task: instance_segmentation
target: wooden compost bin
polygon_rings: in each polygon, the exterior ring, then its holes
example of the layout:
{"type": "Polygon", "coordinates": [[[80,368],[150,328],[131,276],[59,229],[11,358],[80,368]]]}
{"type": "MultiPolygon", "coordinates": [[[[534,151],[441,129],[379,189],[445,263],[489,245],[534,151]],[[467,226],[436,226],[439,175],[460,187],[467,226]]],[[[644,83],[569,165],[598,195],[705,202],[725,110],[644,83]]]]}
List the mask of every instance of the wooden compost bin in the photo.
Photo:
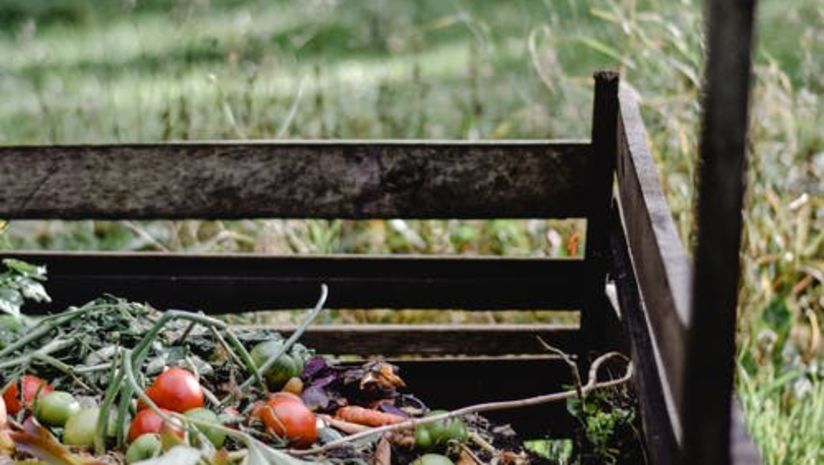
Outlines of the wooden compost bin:
{"type": "MultiPolygon", "coordinates": [[[[631,354],[648,459],[654,465],[716,465],[760,463],[732,399],[735,320],[751,46],[754,0],[708,0],[708,56],[704,94],[696,257],[694,272],[680,241],[651,157],[635,92],[610,72],[596,73],[591,142],[540,141],[319,141],[191,143],[151,145],[38,146],[0,147],[0,219],[356,218],[585,218],[587,225],[584,259],[403,256],[309,256],[8,252],[0,255],[47,265],[52,305],[33,308],[42,312],[85,302],[107,292],[163,308],[181,308],[221,314],[304,306],[316,300],[322,282],[330,287],[329,308],[508,309],[574,309],[580,311],[580,325],[404,326],[316,326],[303,335],[303,343],[324,353],[392,357],[415,393],[447,409],[484,401],[520,398],[560,390],[571,381],[565,363],[545,353],[535,336],[582,358],[617,347],[631,354]]],[[[510,422],[525,437],[571,435],[575,421],[558,402],[547,407],[496,413],[495,420],[510,422]]]]}
{"type": "MultiPolygon", "coordinates": [[[[570,381],[567,365],[545,352],[535,335],[566,351],[583,355],[620,347],[632,354],[648,452],[652,463],[676,463],[684,438],[684,397],[692,383],[684,374],[687,345],[690,266],[657,179],[634,91],[620,86],[616,73],[596,74],[592,142],[520,141],[461,142],[453,141],[318,141],[189,143],[150,145],[25,146],[0,148],[0,217],[13,219],[312,218],[582,218],[587,220],[585,258],[573,259],[430,256],[308,256],[12,252],[1,254],[48,266],[52,304],[36,307],[35,311],[58,310],[109,293],[163,308],[181,308],[221,314],[306,306],[315,300],[322,282],[330,287],[329,308],[512,309],[579,309],[581,326],[548,324],[471,326],[407,325],[375,326],[332,325],[311,327],[302,342],[327,354],[392,357],[417,395],[448,409],[479,402],[524,397],[563,389],[570,381]],[[607,288],[617,288],[617,300],[608,298],[607,288]]],[[[491,414],[494,419],[510,423],[525,437],[571,435],[575,422],[561,402],[544,407],[491,414]]],[[[736,415],[730,441],[738,464],[757,460],[736,415]]]]}

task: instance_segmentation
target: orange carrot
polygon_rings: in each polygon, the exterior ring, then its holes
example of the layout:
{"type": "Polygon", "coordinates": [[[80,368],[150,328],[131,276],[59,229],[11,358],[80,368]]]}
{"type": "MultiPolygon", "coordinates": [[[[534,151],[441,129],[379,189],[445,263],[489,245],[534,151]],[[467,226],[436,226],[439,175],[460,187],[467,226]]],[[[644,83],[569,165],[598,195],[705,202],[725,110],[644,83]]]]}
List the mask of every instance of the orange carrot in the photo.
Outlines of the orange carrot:
{"type": "Polygon", "coordinates": [[[405,421],[405,417],[389,413],[387,413],[356,406],[346,406],[337,410],[336,417],[347,422],[374,427],[399,423],[405,421]]]}

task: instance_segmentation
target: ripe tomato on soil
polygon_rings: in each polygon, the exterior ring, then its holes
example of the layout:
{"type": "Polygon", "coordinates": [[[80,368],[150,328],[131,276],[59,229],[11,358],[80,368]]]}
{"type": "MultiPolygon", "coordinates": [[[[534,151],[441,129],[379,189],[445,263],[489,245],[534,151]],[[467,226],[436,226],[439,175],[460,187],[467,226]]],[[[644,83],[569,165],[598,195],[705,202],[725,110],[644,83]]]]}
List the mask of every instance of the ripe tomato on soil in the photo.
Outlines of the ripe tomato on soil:
{"type": "MultiPolygon", "coordinates": [[[[145,392],[148,396],[159,408],[181,413],[204,406],[204,392],[194,375],[185,369],[175,367],[167,370],[158,376],[153,383],[145,392]]],[[[146,409],[145,405],[141,402],[137,409],[146,409]]]]}
{"type": "Polygon", "coordinates": [[[53,391],[53,387],[44,380],[38,377],[31,375],[26,375],[20,380],[16,380],[3,392],[3,396],[8,414],[15,415],[25,408],[30,408],[36,396],[39,398],[53,391]],[[21,394],[21,385],[22,387],[22,397],[21,394]]]}
{"type": "Polygon", "coordinates": [[[260,416],[270,433],[278,437],[285,439],[292,445],[299,448],[306,448],[312,445],[317,439],[316,417],[303,403],[300,398],[292,394],[280,392],[271,396],[259,411],[260,416]]]}
{"type": "MultiPolygon", "coordinates": [[[[154,433],[160,433],[163,428],[164,420],[153,409],[145,409],[138,412],[133,421],[129,429],[127,438],[130,443],[134,441],[139,437],[145,434],[154,433]]],[[[170,425],[176,435],[182,438],[185,432],[177,425],[170,425]]]]}

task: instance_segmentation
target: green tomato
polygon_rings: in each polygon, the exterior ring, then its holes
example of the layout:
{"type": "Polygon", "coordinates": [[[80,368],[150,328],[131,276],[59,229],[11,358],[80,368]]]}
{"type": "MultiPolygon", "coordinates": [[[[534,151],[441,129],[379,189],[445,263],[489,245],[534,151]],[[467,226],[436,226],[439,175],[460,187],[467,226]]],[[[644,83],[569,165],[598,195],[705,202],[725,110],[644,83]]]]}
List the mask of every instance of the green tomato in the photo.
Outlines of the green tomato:
{"type": "Polygon", "coordinates": [[[50,426],[64,426],[70,417],[74,415],[80,411],[80,405],[70,393],[62,391],[54,391],[41,398],[37,403],[35,415],[38,420],[43,423],[50,426]]]}
{"type": "Polygon", "coordinates": [[[159,435],[151,433],[147,433],[140,436],[130,445],[125,455],[125,460],[126,464],[130,465],[138,462],[156,457],[162,452],[162,445],[159,435]]]}
{"type": "MultiPolygon", "coordinates": [[[[449,441],[465,442],[468,436],[465,425],[462,420],[455,418],[423,425],[417,427],[415,432],[416,444],[421,449],[428,450],[436,447],[445,446],[449,441]]],[[[426,416],[429,417],[445,413],[445,411],[432,411],[426,416]]]]}
{"type": "MultiPolygon", "coordinates": [[[[199,422],[210,423],[220,425],[222,424],[215,413],[205,408],[196,408],[188,411],[184,414],[186,417],[199,422]]],[[[219,429],[201,425],[196,423],[195,426],[201,433],[205,435],[216,448],[222,448],[226,438],[226,433],[219,429]]]]}
{"type": "Polygon", "coordinates": [[[448,457],[442,455],[436,454],[424,454],[415,460],[411,465],[455,465],[448,457]]]}
{"type": "MultiPolygon", "coordinates": [[[[278,390],[282,388],[290,378],[300,376],[303,370],[303,360],[288,353],[284,353],[277,360],[264,374],[267,383],[271,389],[278,390]]],[[[260,343],[253,348],[250,354],[256,365],[260,367],[281,350],[283,343],[278,340],[271,340],[260,343]]]]}
{"type": "Polygon", "coordinates": [[[83,446],[90,447],[94,445],[94,440],[96,427],[100,410],[99,408],[87,408],[79,411],[70,417],[66,423],[63,435],[63,443],[72,446],[83,446]]]}

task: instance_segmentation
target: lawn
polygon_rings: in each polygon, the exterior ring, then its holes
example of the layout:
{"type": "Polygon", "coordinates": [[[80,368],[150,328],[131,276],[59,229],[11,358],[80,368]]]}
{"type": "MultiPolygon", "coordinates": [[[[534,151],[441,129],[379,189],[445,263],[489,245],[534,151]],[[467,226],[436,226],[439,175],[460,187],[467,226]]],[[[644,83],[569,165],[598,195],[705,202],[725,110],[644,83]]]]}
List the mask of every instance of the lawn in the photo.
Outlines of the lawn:
{"type": "MultiPolygon", "coordinates": [[[[614,67],[640,92],[651,145],[683,240],[691,244],[702,47],[700,2],[695,0],[497,1],[307,0],[303,1],[171,0],[93,2],[89,0],[0,0],[0,144],[124,142],[194,139],[317,138],[588,138],[593,70],[614,67]]],[[[824,5],[818,0],[765,1],[760,4],[750,151],[749,188],[744,236],[737,389],[751,430],[767,464],[814,464],[824,462],[824,343],[821,338],[824,300],[824,67],[824,5]]],[[[12,222],[0,238],[2,247],[203,251],[457,253],[563,256],[570,236],[584,233],[579,221],[330,221],[253,220],[228,222],[12,222]]],[[[357,312],[337,315],[355,321],[422,318],[421,313],[357,312]]],[[[483,318],[506,319],[512,315],[489,314],[483,318]]],[[[436,316],[451,321],[472,316],[436,316]]]]}

